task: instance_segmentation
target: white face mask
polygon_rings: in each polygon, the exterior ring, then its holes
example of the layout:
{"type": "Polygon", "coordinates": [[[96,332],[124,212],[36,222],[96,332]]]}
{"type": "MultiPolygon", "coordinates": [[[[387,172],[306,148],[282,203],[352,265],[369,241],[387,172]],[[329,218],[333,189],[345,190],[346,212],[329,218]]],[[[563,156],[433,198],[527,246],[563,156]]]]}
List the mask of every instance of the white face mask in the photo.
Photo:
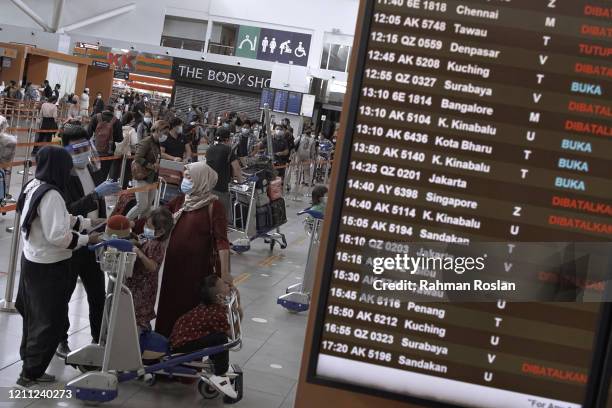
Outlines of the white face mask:
{"type": "Polygon", "coordinates": [[[145,226],[143,230],[143,236],[147,239],[151,240],[155,239],[155,230],[147,227],[145,226]]]}
{"type": "Polygon", "coordinates": [[[159,143],[164,143],[168,138],[167,134],[162,134],[159,138],[159,143]]]}
{"type": "Polygon", "coordinates": [[[86,167],[89,162],[90,152],[82,152],[84,153],[80,153],[72,155],[72,159],[74,167],[79,168],[81,169],[86,167]]]}
{"type": "Polygon", "coordinates": [[[144,119],[143,119],[146,124],[150,124],[152,120],[152,118],[150,117],[144,117],[144,119]]]}
{"type": "Polygon", "coordinates": [[[246,134],[245,135],[249,133],[249,129],[247,128],[242,128],[241,130],[242,134],[246,134]]]}

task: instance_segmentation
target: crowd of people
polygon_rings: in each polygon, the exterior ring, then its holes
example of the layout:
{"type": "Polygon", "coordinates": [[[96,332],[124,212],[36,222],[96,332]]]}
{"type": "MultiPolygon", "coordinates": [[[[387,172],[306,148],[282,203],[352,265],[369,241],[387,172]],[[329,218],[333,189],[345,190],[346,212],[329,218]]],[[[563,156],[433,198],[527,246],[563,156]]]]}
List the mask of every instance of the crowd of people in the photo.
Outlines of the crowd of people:
{"type": "MultiPolygon", "coordinates": [[[[133,275],[127,282],[133,294],[137,325],[141,331],[152,330],[151,321],[155,319],[155,331],[169,338],[175,350],[189,350],[199,346],[219,344],[227,340],[227,325],[220,317],[222,300],[232,291],[237,293],[231,272],[228,221],[231,217],[228,187],[231,182],[243,180],[242,167],[268,150],[264,126],[257,120],[250,120],[243,114],[229,113],[221,123],[209,125],[207,110],[194,105],[182,118],[172,106],[161,107],[155,116],[144,96],[121,95],[113,104],[105,104],[98,93],[90,111],[78,103],[89,103],[87,89],[79,98],[71,94],[66,99],[76,106],[58,127],[57,94],[42,92],[40,129],[60,129],[62,147],[46,146],[36,150],[36,174],[19,195],[17,207],[21,217],[22,254],[20,279],[16,306],[23,319],[23,334],[20,351],[24,366],[16,384],[23,389],[55,379],[46,370],[54,354],[64,357],[71,351],[68,342],[68,304],[79,277],[87,294],[92,342],[99,342],[105,295],[105,279],[93,253],[86,246],[114,236],[133,240],[137,257],[133,275]],[[162,160],[180,163],[184,168],[179,195],[154,210],[155,184],[159,179],[162,160]],[[134,206],[124,214],[107,215],[105,200],[129,186],[137,188],[134,206]],[[166,272],[162,275],[157,306],[158,277],[162,263],[166,272]],[[117,180],[125,162],[123,185],[117,180]],[[105,233],[96,232],[104,224],[105,233]]],[[[319,143],[309,127],[296,139],[288,119],[273,125],[272,151],[276,165],[287,164],[291,158],[306,168],[316,156],[319,143]]],[[[214,371],[221,376],[227,369],[227,355],[214,357],[220,365],[214,371]]],[[[314,205],[321,204],[320,190],[315,188],[314,205]]],[[[39,141],[50,141],[50,133],[40,133],[39,141]]],[[[311,175],[304,178],[304,184],[312,185],[311,175]]],[[[7,122],[0,116],[0,127],[7,122]]],[[[282,178],[285,168],[278,168],[282,178]]]]}

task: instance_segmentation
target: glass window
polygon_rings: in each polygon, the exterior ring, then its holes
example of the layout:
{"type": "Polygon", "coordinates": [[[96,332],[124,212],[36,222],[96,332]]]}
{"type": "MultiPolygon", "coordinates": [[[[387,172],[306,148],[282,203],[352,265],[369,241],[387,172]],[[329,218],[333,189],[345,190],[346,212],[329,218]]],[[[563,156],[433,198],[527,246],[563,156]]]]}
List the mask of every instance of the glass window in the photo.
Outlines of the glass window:
{"type": "Polygon", "coordinates": [[[330,48],[331,44],[327,43],[325,43],[323,49],[323,51],[321,59],[321,64],[320,68],[323,69],[327,69],[327,67],[329,59],[330,48]]]}
{"type": "Polygon", "coordinates": [[[350,56],[351,47],[346,45],[334,44],[330,44],[328,43],[324,45],[321,61],[321,68],[331,70],[345,72],[348,70],[348,63],[350,56]]]}
{"type": "Polygon", "coordinates": [[[209,42],[208,52],[216,54],[227,55],[234,55],[234,49],[239,28],[239,26],[225,23],[213,23],[211,35],[209,42]]]}

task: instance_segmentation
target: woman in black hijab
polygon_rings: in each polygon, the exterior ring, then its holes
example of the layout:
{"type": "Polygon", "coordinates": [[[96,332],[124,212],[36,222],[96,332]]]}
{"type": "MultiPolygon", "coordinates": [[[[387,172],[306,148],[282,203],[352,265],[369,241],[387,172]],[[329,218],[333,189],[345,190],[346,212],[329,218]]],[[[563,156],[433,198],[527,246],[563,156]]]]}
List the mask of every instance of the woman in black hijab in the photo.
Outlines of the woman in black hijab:
{"type": "Polygon", "coordinates": [[[17,382],[18,388],[27,389],[36,386],[38,382],[50,382],[55,380],[55,376],[44,374],[65,331],[65,320],[68,310],[70,279],[70,259],[73,251],[85,245],[98,241],[98,234],[87,235],[86,231],[91,228],[91,220],[70,215],[67,211],[64,199],[66,184],[73,166],[71,155],[61,147],[47,146],[38,151],[36,177],[26,185],[18,200],[17,209],[21,217],[20,223],[23,246],[23,253],[21,259],[21,272],[16,303],[16,307],[23,319],[23,334],[20,350],[23,367],[17,382]]]}

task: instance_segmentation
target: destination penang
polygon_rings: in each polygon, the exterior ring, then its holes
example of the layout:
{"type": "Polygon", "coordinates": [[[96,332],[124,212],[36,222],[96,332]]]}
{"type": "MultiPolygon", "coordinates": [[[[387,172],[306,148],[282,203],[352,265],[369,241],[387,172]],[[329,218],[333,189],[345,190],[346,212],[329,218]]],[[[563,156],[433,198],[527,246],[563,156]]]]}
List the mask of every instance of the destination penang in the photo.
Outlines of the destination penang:
{"type": "Polygon", "coordinates": [[[379,291],[439,291],[443,292],[454,291],[483,291],[487,292],[504,291],[516,291],[516,283],[499,280],[493,281],[484,281],[476,279],[471,282],[445,282],[437,280],[431,281],[423,279],[417,281],[407,280],[391,281],[379,279],[373,281],[373,289],[379,291]]]}

